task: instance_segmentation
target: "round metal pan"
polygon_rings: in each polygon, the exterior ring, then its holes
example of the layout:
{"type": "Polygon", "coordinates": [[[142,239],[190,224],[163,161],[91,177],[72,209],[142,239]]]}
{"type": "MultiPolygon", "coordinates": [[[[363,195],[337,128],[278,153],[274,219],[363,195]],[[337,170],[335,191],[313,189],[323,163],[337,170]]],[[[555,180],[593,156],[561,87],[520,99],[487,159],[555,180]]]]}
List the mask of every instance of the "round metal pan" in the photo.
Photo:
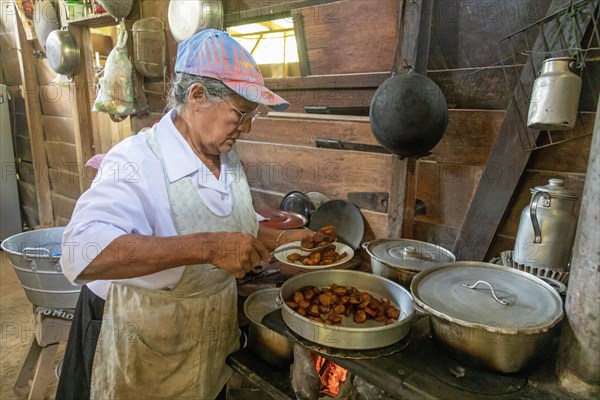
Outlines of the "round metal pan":
{"type": "Polygon", "coordinates": [[[168,9],[168,18],[169,26],[172,36],[179,44],[195,34],[206,29],[214,29],[223,30],[223,6],[221,0],[171,0],[168,9]]]}
{"type": "Polygon", "coordinates": [[[369,273],[346,270],[329,270],[310,272],[295,276],[284,283],[280,289],[280,300],[282,304],[282,317],[288,328],[303,338],[316,343],[333,348],[353,350],[363,350],[379,348],[391,345],[401,340],[408,334],[415,313],[412,296],[408,291],[398,284],[389,280],[369,273]],[[305,286],[328,287],[334,284],[345,286],[352,286],[361,291],[365,291],[378,298],[386,298],[401,311],[400,319],[395,323],[387,325],[371,320],[361,324],[354,323],[351,318],[344,318],[341,325],[329,325],[306,318],[291,309],[285,302],[296,291],[305,286]]]}
{"type": "Polygon", "coordinates": [[[325,226],[332,225],[336,227],[336,235],[339,241],[348,245],[355,250],[359,247],[364,235],[364,221],[362,215],[357,207],[353,204],[347,201],[339,199],[335,199],[324,203],[313,212],[309,220],[309,229],[316,231],[325,226]]]}

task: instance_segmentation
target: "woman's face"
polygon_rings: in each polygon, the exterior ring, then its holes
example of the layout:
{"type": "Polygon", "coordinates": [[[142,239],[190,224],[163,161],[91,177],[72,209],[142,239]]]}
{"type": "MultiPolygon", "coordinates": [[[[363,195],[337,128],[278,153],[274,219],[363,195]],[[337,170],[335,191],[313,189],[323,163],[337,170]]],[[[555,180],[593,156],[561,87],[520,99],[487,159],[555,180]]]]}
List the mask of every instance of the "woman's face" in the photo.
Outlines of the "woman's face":
{"type": "Polygon", "coordinates": [[[195,107],[191,120],[190,138],[195,146],[205,154],[216,155],[229,152],[241,134],[250,132],[252,123],[251,118],[240,124],[242,113],[251,113],[257,108],[257,104],[249,101],[236,94],[214,104],[207,104],[206,102],[195,107]]]}

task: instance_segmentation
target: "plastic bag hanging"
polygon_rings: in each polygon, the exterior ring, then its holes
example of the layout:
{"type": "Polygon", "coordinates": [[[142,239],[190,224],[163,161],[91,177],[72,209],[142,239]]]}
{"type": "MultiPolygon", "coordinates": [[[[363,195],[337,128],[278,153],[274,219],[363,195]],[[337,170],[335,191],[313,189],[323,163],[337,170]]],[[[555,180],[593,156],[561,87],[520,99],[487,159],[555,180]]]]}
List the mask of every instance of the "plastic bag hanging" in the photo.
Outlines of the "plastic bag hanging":
{"type": "Polygon", "coordinates": [[[124,117],[133,113],[135,100],[134,89],[134,85],[132,77],[132,64],[129,59],[127,52],[127,41],[128,35],[123,23],[118,38],[117,46],[112,50],[108,56],[105,64],[103,77],[99,78],[99,84],[97,96],[94,105],[94,111],[105,112],[114,117],[124,117]]]}

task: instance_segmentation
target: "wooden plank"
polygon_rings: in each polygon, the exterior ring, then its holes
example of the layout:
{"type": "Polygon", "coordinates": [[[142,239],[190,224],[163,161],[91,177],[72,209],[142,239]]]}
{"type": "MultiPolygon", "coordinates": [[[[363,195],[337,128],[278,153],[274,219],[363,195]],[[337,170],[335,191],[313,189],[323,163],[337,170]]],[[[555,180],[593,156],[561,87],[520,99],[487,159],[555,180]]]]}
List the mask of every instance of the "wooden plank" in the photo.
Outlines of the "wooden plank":
{"type": "Polygon", "coordinates": [[[75,145],[61,142],[46,142],[46,149],[48,164],[51,168],[59,168],[67,170],[72,169],[79,170],[79,166],[77,158],[76,147],[75,145]]]}
{"type": "Polygon", "coordinates": [[[392,166],[392,156],[381,154],[330,150],[296,146],[239,141],[236,145],[236,152],[242,161],[250,186],[255,189],[270,190],[276,187],[279,192],[287,193],[292,190],[299,190],[305,192],[318,191],[331,198],[345,198],[348,191],[378,191],[391,185],[389,174],[382,174],[381,171],[388,171],[392,166]]]}
{"type": "Polygon", "coordinates": [[[456,228],[434,223],[420,218],[422,217],[416,217],[414,224],[414,239],[434,244],[442,247],[450,251],[458,233],[458,229],[456,228]]]}
{"type": "Polygon", "coordinates": [[[29,227],[32,228],[40,225],[38,209],[36,207],[35,209],[31,207],[25,205],[21,205],[21,209],[23,214],[25,224],[29,227]]]}
{"type": "MultiPolygon", "coordinates": [[[[26,111],[28,124],[31,140],[31,147],[34,166],[41,166],[46,165],[46,159],[44,147],[43,125],[42,127],[40,104],[37,97],[38,87],[32,48],[30,43],[26,37],[21,22],[16,15],[16,4],[11,4],[15,11],[11,18],[7,13],[8,18],[12,20],[18,28],[19,44],[18,46],[21,50],[20,69],[23,80],[23,92],[29,94],[26,99],[26,111]]],[[[53,225],[53,213],[51,201],[50,186],[48,179],[37,167],[35,170],[36,180],[38,212],[40,227],[48,227],[53,225]]]]}
{"type": "Polygon", "coordinates": [[[16,146],[15,151],[16,157],[25,161],[33,162],[33,157],[31,149],[31,143],[30,139],[19,135],[20,136],[15,136],[15,144],[16,146]]]}
{"type": "Polygon", "coordinates": [[[41,103],[41,110],[44,115],[64,117],[71,117],[73,113],[72,109],[75,99],[70,92],[71,90],[69,86],[61,86],[55,83],[51,83],[46,85],[41,85],[39,89],[40,90],[39,95],[41,103]]]}
{"type": "Polygon", "coordinates": [[[457,228],[460,227],[484,170],[484,166],[476,166],[420,161],[418,164],[416,197],[426,203],[426,213],[422,218],[431,222],[457,228]]]}
{"type": "Polygon", "coordinates": [[[37,203],[36,190],[35,185],[26,182],[22,180],[17,180],[18,186],[20,203],[33,209],[37,209],[37,203]]]}
{"type": "MultiPolygon", "coordinates": [[[[453,248],[458,260],[482,260],[486,255],[493,238],[518,183],[518,179],[526,167],[531,153],[524,150],[520,141],[518,132],[522,129],[521,116],[526,113],[529,103],[520,87],[516,87],[514,94],[514,101],[510,104],[496,141],[494,145],[485,171],[483,176],[491,176],[492,170],[499,170],[505,173],[496,174],[499,178],[493,182],[488,179],[482,179],[464,220],[453,248]],[[514,167],[517,176],[505,172],[514,167]]],[[[525,92],[529,94],[536,76],[533,67],[540,68],[543,58],[544,44],[539,36],[531,50],[530,61],[523,70],[520,78],[525,92]]],[[[590,22],[590,18],[583,18],[574,22],[574,31],[584,32],[590,22]]],[[[564,2],[559,0],[553,0],[548,13],[553,13],[564,7],[564,2]]],[[[545,37],[552,37],[555,25],[545,25],[545,37]]],[[[593,12],[592,4],[588,4],[582,11],[591,16],[593,12]]],[[[534,131],[530,133],[535,142],[539,132],[534,131]]]]}
{"type": "Polygon", "coordinates": [[[398,30],[398,0],[353,0],[337,2],[326,5],[321,5],[301,9],[306,42],[306,50],[312,74],[351,73],[382,71],[390,71],[398,30]],[[356,19],[357,14],[362,17],[356,19]]]}
{"type": "Polygon", "coordinates": [[[11,122],[13,123],[13,135],[18,136],[22,136],[29,139],[29,129],[27,123],[27,117],[26,113],[22,113],[14,112],[16,113],[11,113],[11,117],[14,117],[11,122]]]}
{"type": "Polygon", "coordinates": [[[306,36],[304,28],[304,19],[302,15],[302,10],[296,9],[291,12],[292,19],[294,22],[294,31],[297,47],[299,60],[300,72],[301,76],[306,76],[311,75],[310,65],[306,45],[306,36]]]}
{"type": "Polygon", "coordinates": [[[379,144],[373,136],[368,119],[363,121],[327,120],[308,119],[292,118],[294,119],[272,117],[270,113],[268,117],[259,117],[252,125],[252,130],[250,134],[246,139],[250,141],[279,143],[286,144],[314,146],[315,139],[319,137],[373,145],[379,144]]]}
{"type": "MultiPolygon", "coordinates": [[[[73,35],[79,46],[80,50],[80,65],[82,65],[81,71],[73,77],[74,82],[69,88],[70,94],[75,100],[72,105],[73,111],[74,132],[76,156],[76,161],[81,171],[86,162],[95,154],[94,149],[94,138],[98,136],[98,127],[96,118],[92,118],[91,105],[93,82],[93,67],[90,61],[93,59],[93,51],[89,28],[82,26],[70,26],[69,30],[73,35]]],[[[83,192],[89,188],[90,181],[84,177],[85,174],[80,174],[79,179],[80,192],[83,192]]]]}
{"type": "MultiPolygon", "coordinates": [[[[577,139],[560,143],[533,151],[528,165],[528,169],[564,172],[586,173],[591,144],[592,135],[581,137],[577,139]]],[[[584,126],[583,131],[591,133],[595,117],[595,113],[580,113],[580,118],[584,126]]],[[[568,131],[563,138],[561,134],[555,135],[555,140],[568,139],[573,133],[568,131]]]]}
{"type": "Polygon", "coordinates": [[[48,174],[50,179],[52,190],[57,193],[76,200],[81,194],[79,182],[80,180],[80,175],[72,171],[54,168],[48,168],[48,174]]]}
{"type": "Polygon", "coordinates": [[[436,8],[433,14],[434,21],[432,34],[435,38],[431,44],[429,69],[445,69],[478,68],[494,64],[499,61],[498,52],[498,39],[520,30],[544,17],[550,2],[546,0],[504,0],[490,2],[482,1],[468,2],[436,1],[436,8]]]}
{"type": "Polygon", "coordinates": [[[19,180],[21,180],[35,186],[35,171],[32,163],[27,161],[19,160],[17,163],[17,169],[19,177],[19,180]]]}
{"type": "Polygon", "coordinates": [[[388,219],[386,214],[363,209],[359,209],[362,215],[365,223],[365,230],[362,242],[365,242],[377,239],[387,238],[387,225],[388,219]]]}
{"type": "MultiPolygon", "coordinates": [[[[266,2],[258,2],[251,0],[223,0],[224,18],[224,26],[228,27],[260,22],[272,21],[278,19],[290,18],[290,10],[301,8],[313,7],[320,4],[324,7],[328,4],[339,0],[270,0],[266,2]]],[[[319,15],[318,9],[314,15],[319,15]]]]}
{"type": "Polygon", "coordinates": [[[493,144],[496,138],[505,113],[504,111],[473,110],[449,110],[448,115],[448,126],[444,135],[440,141],[431,151],[432,155],[421,158],[421,160],[451,163],[472,164],[482,165],[486,163],[493,144]]]}
{"type": "Polygon", "coordinates": [[[55,214],[55,218],[60,217],[58,218],[70,219],[76,204],[76,200],[69,197],[64,196],[57,193],[52,193],[52,198],[53,206],[55,214]]]}
{"type": "Polygon", "coordinates": [[[35,62],[36,68],[37,79],[39,85],[48,85],[53,84],[54,80],[57,76],[57,73],[51,68],[47,58],[36,58],[35,62]]]}
{"type": "Polygon", "coordinates": [[[55,222],[56,226],[67,226],[70,221],[70,219],[62,218],[63,217],[59,217],[55,219],[55,222]]]}
{"type": "Polygon", "coordinates": [[[44,131],[46,140],[49,141],[62,142],[71,144],[75,143],[73,120],[72,118],[49,116],[44,115],[42,118],[42,122],[44,126],[44,131]]]}

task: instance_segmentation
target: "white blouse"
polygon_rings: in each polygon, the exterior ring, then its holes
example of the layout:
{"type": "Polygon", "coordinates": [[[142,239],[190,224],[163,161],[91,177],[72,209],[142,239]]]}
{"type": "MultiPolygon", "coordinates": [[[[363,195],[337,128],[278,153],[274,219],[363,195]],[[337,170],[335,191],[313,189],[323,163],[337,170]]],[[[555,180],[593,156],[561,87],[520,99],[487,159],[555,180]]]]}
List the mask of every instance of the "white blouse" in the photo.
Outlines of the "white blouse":
{"type": "MultiPolygon", "coordinates": [[[[70,222],[64,231],[61,263],[64,274],[72,282],[80,284],[86,283],[77,279],[79,275],[99,253],[118,237],[130,233],[143,235],[164,237],[177,235],[174,217],[171,212],[162,165],[147,142],[145,132],[123,140],[107,153],[89,190],[82,194],[77,203],[70,222]]],[[[188,175],[195,181],[201,198],[211,211],[219,215],[228,215],[232,209],[231,182],[239,171],[229,171],[221,157],[220,179],[216,178],[197,156],[172,123],[176,112],[171,111],[156,125],[157,137],[165,162],[168,179],[172,182],[188,175]]],[[[146,276],[116,281],[152,289],[161,289],[175,286],[181,278],[184,267],[176,267],[146,276]]],[[[111,281],[101,280],[87,283],[88,287],[101,298],[105,298],[111,281]]],[[[132,249],[119,249],[125,257],[132,249]]]]}

